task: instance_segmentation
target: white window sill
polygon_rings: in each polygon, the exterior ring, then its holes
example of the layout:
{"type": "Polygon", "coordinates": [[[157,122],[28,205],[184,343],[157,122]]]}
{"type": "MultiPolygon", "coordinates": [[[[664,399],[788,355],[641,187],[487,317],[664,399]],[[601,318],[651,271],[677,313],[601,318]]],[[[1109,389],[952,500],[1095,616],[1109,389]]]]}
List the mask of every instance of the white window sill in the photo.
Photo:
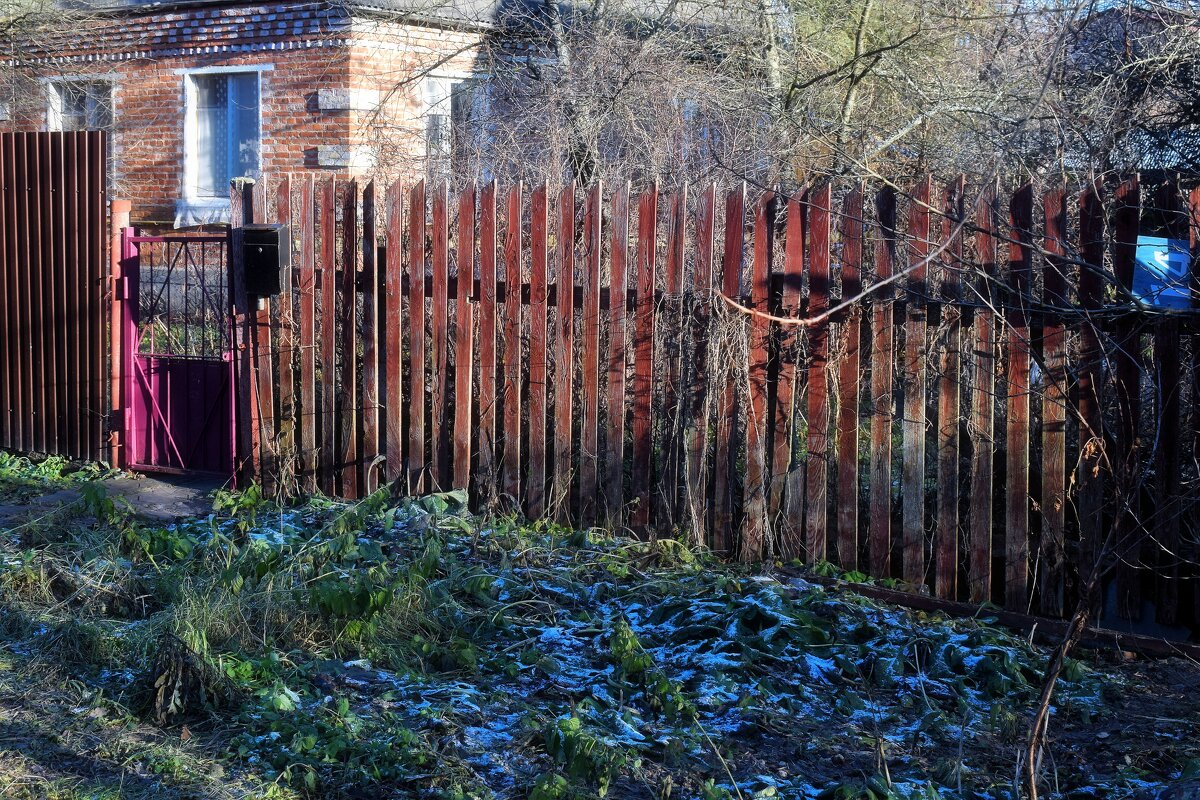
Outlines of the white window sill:
{"type": "Polygon", "coordinates": [[[230,217],[230,202],[228,198],[192,198],[178,200],[176,204],[176,213],[174,225],[175,229],[197,226],[219,224],[228,224],[230,217]]]}

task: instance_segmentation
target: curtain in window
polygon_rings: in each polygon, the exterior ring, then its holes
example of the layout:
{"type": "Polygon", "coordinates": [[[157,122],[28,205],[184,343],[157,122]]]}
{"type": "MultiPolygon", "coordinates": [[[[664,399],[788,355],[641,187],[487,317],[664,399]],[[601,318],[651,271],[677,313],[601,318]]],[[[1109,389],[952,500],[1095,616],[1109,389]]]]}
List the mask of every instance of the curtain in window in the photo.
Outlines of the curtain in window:
{"type": "Polygon", "coordinates": [[[259,169],[259,101],[258,78],[256,73],[201,75],[195,77],[196,105],[195,127],[196,195],[203,197],[223,198],[228,196],[230,180],[236,177],[255,176],[259,169]]]}

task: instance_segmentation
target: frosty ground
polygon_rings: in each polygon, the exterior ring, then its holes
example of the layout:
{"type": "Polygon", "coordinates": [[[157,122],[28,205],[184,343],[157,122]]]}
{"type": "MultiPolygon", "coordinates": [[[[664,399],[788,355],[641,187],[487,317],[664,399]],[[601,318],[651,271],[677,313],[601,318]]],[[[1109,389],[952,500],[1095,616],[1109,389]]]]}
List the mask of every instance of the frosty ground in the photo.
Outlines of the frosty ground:
{"type": "MultiPolygon", "coordinates": [[[[105,474],[0,455],[0,501],[16,509],[66,489],[58,505],[7,517],[0,535],[0,796],[16,798],[750,798],[1011,798],[1018,757],[1047,654],[986,619],[954,620],[883,605],[846,589],[825,590],[793,569],[734,567],[666,538],[650,544],[602,531],[469,515],[457,494],[396,501],[383,492],[353,506],[320,499],[282,510],[255,492],[216,494],[212,511],[169,524],[147,521],[109,491],[105,474]]],[[[1045,797],[1153,797],[1200,774],[1199,666],[1181,659],[1129,660],[1114,652],[1083,651],[1067,668],[1056,699],[1045,763],[1045,797]]]]}

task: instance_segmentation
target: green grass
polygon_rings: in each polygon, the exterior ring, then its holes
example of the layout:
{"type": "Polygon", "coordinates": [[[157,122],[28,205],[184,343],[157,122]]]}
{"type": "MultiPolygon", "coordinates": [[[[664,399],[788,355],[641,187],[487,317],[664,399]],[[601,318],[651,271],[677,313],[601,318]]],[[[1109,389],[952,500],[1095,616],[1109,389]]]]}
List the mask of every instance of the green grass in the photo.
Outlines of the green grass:
{"type": "MultiPolygon", "coordinates": [[[[320,499],[282,510],[256,492],[217,494],[212,514],[164,527],[146,524],[93,483],[85,485],[77,517],[0,539],[0,797],[480,798],[1006,797],[1045,654],[983,621],[956,621],[884,606],[853,594],[720,563],[675,541],[643,542],[543,523],[473,517],[456,494],[401,501],[380,493],[352,506],[320,499]]],[[[1062,788],[1118,797],[1130,787],[1169,780],[1199,755],[1183,725],[1174,741],[1149,741],[1126,762],[1062,758],[1054,778],[1062,788]]],[[[1071,737],[1117,718],[1116,696],[1150,690],[1135,673],[1098,663],[1073,662],[1057,699],[1053,729],[1071,737]]]]}

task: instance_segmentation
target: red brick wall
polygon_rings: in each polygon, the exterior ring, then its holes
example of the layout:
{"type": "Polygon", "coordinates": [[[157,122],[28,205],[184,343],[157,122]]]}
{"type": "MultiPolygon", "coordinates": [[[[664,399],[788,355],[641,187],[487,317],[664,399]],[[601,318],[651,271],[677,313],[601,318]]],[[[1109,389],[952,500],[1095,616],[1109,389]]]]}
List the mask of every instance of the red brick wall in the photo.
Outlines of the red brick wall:
{"type": "MultiPolygon", "coordinates": [[[[384,20],[351,20],[344,11],[323,4],[270,3],[258,5],[208,6],[107,19],[90,23],[87,32],[61,44],[36,67],[40,77],[97,76],[114,81],[113,196],[131,200],[134,222],[159,223],[174,220],[176,202],[182,195],[184,148],[184,70],[215,66],[227,67],[272,65],[261,73],[262,169],[267,174],[290,172],[345,173],[317,165],[317,146],[332,145],[360,151],[356,173],[410,178],[423,170],[424,97],[422,81],[413,75],[450,56],[439,72],[470,72],[473,65],[472,34],[426,28],[384,20]],[[388,99],[380,114],[364,110],[320,111],[316,91],[324,88],[372,89],[388,99]]],[[[45,129],[46,93],[35,84],[14,111],[10,128],[45,129]]]]}

